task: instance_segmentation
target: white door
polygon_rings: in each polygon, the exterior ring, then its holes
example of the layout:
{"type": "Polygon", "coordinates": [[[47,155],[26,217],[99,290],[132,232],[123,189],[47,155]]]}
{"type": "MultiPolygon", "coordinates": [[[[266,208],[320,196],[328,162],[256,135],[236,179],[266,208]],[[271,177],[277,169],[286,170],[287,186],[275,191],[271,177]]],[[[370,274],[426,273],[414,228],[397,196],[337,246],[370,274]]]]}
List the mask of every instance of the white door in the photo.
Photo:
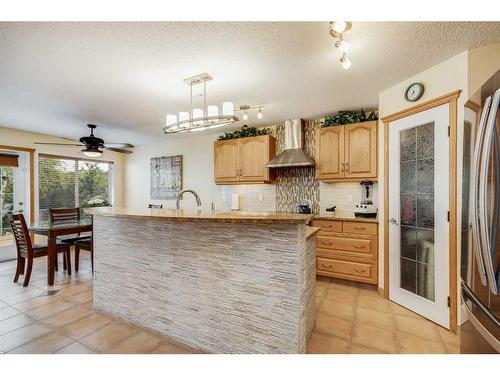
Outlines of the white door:
{"type": "Polygon", "coordinates": [[[25,215],[25,219],[29,226],[30,221],[29,214],[29,191],[28,187],[29,181],[29,154],[19,153],[18,161],[19,167],[0,166],[0,258],[0,262],[15,259],[17,258],[17,254],[13,236],[7,214],[14,212],[21,212],[25,215]]]}
{"type": "Polygon", "coordinates": [[[389,296],[391,300],[449,329],[449,310],[448,306],[449,286],[449,224],[448,220],[449,200],[449,105],[445,104],[393,122],[389,125],[389,230],[390,281],[389,296]]]}

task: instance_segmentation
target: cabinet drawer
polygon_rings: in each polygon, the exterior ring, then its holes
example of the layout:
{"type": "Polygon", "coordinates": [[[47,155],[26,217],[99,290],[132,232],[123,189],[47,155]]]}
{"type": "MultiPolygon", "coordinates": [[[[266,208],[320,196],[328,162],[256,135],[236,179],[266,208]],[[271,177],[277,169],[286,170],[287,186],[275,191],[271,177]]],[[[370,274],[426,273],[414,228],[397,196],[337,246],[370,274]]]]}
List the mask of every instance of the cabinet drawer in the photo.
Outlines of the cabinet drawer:
{"type": "Polygon", "coordinates": [[[377,235],[377,223],[354,222],[350,221],[345,221],[343,224],[343,232],[347,233],[362,234],[373,235],[377,235]]]}
{"type": "Polygon", "coordinates": [[[317,258],[317,267],[318,273],[322,275],[358,281],[373,283],[377,283],[377,277],[375,264],[371,262],[364,263],[341,260],[337,260],[321,258],[317,258]]]}
{"type": "Polygon", "coordinates": [[[313,222],[313,226],[321,228],[321,232],[342,232],[342,221],[322,220],[314,220],[313,222]]]}
{"type": "Polygon", "coordinates": [[[319,235],[317,238],[317,248],[332,250],[340,252],[347,253],[354,256],[366,256],[373,257],[374,253],[374,249],[372,245],[372,240],[368,239],[351,238],[347,237],[327,236],[323,236],[319,235]]]}

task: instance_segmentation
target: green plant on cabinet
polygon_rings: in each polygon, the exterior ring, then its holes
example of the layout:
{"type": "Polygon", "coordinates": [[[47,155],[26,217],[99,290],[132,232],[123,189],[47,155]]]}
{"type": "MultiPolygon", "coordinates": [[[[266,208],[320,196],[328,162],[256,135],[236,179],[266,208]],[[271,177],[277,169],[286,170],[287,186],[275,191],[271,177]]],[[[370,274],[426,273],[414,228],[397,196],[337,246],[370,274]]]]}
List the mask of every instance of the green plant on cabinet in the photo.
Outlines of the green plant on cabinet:
{"type": "Polygon", "coordinates": [[[321,122],[321,128],[327,127],[358,123],[368,121],[373,121],[378,119],[378,111],[365,112],[362,108],[360,111],[338,111],[335,115],[327,117],[321,122]]]}
{"type": "Polygon", "coordinates": [[[219,141],[233,139],[266,135],[270,133],[270,128],[266,128],[258,129],[254,127],[248,127],[248,125],[243,125],[240,130],[237,130],[233,132],[226,132],[218,137],[217,140],[219,141]]]}

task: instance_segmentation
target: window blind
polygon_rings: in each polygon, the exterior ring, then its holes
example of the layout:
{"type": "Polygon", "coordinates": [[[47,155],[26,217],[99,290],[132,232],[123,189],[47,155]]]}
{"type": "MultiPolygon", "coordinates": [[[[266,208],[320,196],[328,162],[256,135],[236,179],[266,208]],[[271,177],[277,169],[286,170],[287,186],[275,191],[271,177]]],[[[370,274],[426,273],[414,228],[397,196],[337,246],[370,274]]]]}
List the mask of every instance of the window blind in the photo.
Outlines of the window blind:
{"type": "Polygon", "coordinates": [[[47,155],[39,155],[39,220],[48,220],[48,213],[50,208],[78,207],[83,206],[92,198],[99,195],[112,203],[112,191],[111,187],[112,177],[112,164],[108,162],[97,162],[84,159],[68,158],[63,158],[47,155]]]}
{"type": "Polygon", "coordinates": [[[11,167],[18,167],[18,155],[10,154],[4,154],[0,153],[0,166],[11,167]]]}

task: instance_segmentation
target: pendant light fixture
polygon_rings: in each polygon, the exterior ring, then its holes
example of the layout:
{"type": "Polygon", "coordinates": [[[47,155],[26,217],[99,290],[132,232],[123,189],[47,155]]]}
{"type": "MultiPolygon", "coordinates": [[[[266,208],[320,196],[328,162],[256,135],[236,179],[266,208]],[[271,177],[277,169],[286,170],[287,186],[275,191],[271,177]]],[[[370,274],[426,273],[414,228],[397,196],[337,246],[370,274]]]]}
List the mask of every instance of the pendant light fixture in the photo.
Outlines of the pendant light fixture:
{"type": "Polygon", "coordinates": [[[165,134],[179,133],[195,131],[202,131],[206,129],[211,129],[229,125],[240,120],[234,114],[234,107],[233,103],[228,101],[222,103],[222,114],[220,114],[219,107],[215,105],[208,105],[207,98],[206,83],[214,78],[207,73],[203,73],[183,80],[190,88],[190,98],[191,108],[190,112],[179,112],[178,115],[170,114],[166,114],[166,125],[163,129],[165,134]],[[203,93],[200,95],[193,95],[193,87],[203,84],[203,93]],[[201,96],[203,99],[203,106],[194,108],[193,103],[194,99],[201,96]]]}

